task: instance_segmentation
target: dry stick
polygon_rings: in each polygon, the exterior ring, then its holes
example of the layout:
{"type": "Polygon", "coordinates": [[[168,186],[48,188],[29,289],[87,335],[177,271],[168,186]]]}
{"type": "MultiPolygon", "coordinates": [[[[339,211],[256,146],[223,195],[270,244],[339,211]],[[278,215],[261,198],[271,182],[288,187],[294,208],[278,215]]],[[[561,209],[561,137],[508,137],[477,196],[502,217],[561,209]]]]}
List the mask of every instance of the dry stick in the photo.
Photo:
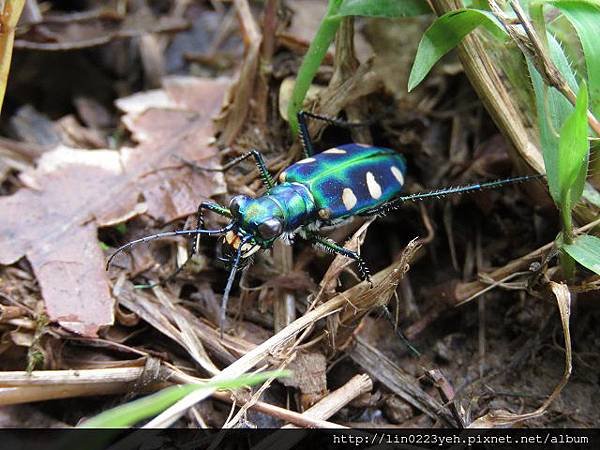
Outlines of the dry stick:
{"type": "MultiPolygon", "coordinates": [[[[514,273],[526,268],[531,262],[540,258],[554,246],[554,242],[551,242],[525,255],[490,273],[486,274],[487,278],[495,280],[501,280],[505,279],[514,273]]],[[[453,294],[452,298],[453,306],[459,306],[477,297],[482,291],[486,291],[489,285],[480,281],[457,284],[453,290],[453,294]]],[[[575,230],[575,235],[581,234],[591,229],[600,224],[600,218],[575,230]]]]}
{"type": "MultiPolygon", "coordinates": [[[[235,378],[245,373],[262,361],[270,354],[286,344],[300,332],[317,321],[336,312],[347,303],[348,299],[353,297],[356,292],[368,289],[368,284],[363,282],[336,296],[324,304],[309,312],[246,354],[238,360],[226,368],[219,374],[213,377],[211,381],[227,380],[235,378]]],[[[166,410],[146,425],[147,428],[159,428],[168,427],[184,414],[187,409],[211,395],[215,389],[195,391],[166,410]]],[[[371,278],[375,286],[385,282],[398,271],[404,271],[404,267],[400,267],[397,262],[390,267],[379,272],[371,278]]]]}
{"type": "MultiPolygon", "coordinates": [[[[274,405],[260,401],[258,401],[253,404],[251,408],[255,410],[269,415],[284,421],[289,422],[301,427],[316,428],[323,428],[327,429],[334,428],[340,428],[345,429],[347,427],[323,420],[312,418],[300,413],[296,412],[274,405]]],[[[220,401],[224,401],[232,404],[237,399],[233,399],[230,393],[224,392],[215,392],[211,396],[220,401]]]]}
{"type": "MultiPolygon", "coordinates": [[[[326,419],[330,417],[346,405],[355,398],[372,390],[372,380],[366,375],[362,374],[354,377],[346,384],[318,402],[312,407],[305,411],[303,415],[315,419],[326,419]]],[[[275,448],[284,450],[292,447],[304,438],[304,433],[298,433],[290,434],[289,432],[279,431],[261,441],[251,450],[265,450],[275,448]]],[[[294,426],[289,425],[281,427],[285,429],[298,428],[294,426]]]]}
{"type": "MultiPolygon", "coordinates": [[[[23,371],[14,371],[0,372],[0,406],[38,401],[94,395],[103,395],[116,394],[131,391],[131,386],[141,378],[144,372],[145,367],[125,367],[121,368],[73,370],[51,370],[27,372],[23,371]]],[[[250,408],[302,427],[319,428],[347,428],[334,423],[309,417],[262,401],[258,401],[250,408]]],[[[162,367],[159,378],[179,383],[201,383],[205,380],[197,378],[167,367],[162,367]]],[[[221,401],[232,403],[231,393],[219,391],[213,393],[213,397],[221,401]]],[[[159,385],[155,385],[148,388],[153,388],[159,385]]]]}
{"type": "Polygon", "coordinates": [[[0,13],[0,110],[1,110],[8,80],[14,41],[15,30],[25,4],[25,0],[15,0],[2,2],[3,9],[0,13]]]}
{"type": "MultiPolygon", "coordinates": [[[[522,112],[518,107],[503,81],[503,76],[497,66],[492,62],[489,52],[482,46],[481,41],[472,34],[465,37],[457,47],[458,54],[467,76],[478,96],[499,128],[511,142],[528,165],[533,168],[539,173],[544,173],[544,166],[541,152],[531,131],[525,125],[527,121],[522,112]]],[[[460,0],[429,0],[437,15],[465,7],[460,0]]]]}
{"type": "MultiPolygon", "coordinates": [[[[373,385],[371,378],[365,374],[361,374],[355,376],[343,386],[333,392],[322,399],[303,413],[304,416],[316,419],[327,419],[332,416],[341,409],[353,400],[361,395],[371,392],[373,385]]],[[[292,425],[287,425],[282,428],[298,428],[292,425]]]]}
{"type": "Polygon", "coordinates": [[[222,133],[219,139],[226,146],[231,145],[246,122],[254,89],[259,64],[262,35],[258,26],[252,15],[250,7],[247,0],[234,0],[234,4],[237,11],[243,38],[246,48],[246,52],[237,81],[231,86],[225,98],[231,104],[224,104],[225,111],[215,120],[221,124],[222,133]]]}

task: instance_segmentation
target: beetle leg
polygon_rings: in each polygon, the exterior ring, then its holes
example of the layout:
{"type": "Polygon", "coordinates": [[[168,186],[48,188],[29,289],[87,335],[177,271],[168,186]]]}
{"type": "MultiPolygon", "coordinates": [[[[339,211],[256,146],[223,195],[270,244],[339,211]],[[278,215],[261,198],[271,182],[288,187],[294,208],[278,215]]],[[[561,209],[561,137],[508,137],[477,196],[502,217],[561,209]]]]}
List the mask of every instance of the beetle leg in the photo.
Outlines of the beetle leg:
{"type": "Polygon", "coordinates": [[[370,271],[364,259],[356,252],[348,249],[327,238],[311,233],[307,233],[307,240],[311,241],[315,246],[327,252],[340,254],[356,261],[357,262],[361,279],[368,282],[373,288],[373,284],[370,277],[370,271]]]}
{"type": "Polygon", "coordinates": [[[248,152],[240,156],[235,158],[228,162],[220,168],[211,168],[198,165],[197,164],[179,157],[182,162],[196,170],[216,172],[224,172],[250,157],[254,158],[262,180],[268,189],[274,187],[275,183],[268,170],[261,152],[255,149],[253,149],[248,152]]]}
{"type": "MultiPolygon", "coordinates": [[[[155,283],[137,286],[141,288],[150,288],[163,285],[175,278],[186,266],[188,262],[192,259],[197,252],[199,246],[200,234],[190,235],[191,245],[191,250],[186,260],[174,271],[165,278],[155,283]]],[[[204,230],[204,219],[203,212],[205,209],[216,213],[217,214],[230,218],[232,217],[230,211],[226,208],[216,203],[210,202],[203,202],[199,204],[197,212],[196,227],[197,230],[204,230]]]]}
{"type": "Polygon", "coordinates": [[[351,127],[368,126],[372,124],[372,122],[349,122],[339,119],[316,114],[305,111],[299,111],[297,114],[297,118],[299,126],[299,132],[304,151],[304,156],[309,157],[313,156],[315,152],[313,144],[309,133],[306,119],[309,118],[322,121],[334,126],[345,127],[351,127]]]}

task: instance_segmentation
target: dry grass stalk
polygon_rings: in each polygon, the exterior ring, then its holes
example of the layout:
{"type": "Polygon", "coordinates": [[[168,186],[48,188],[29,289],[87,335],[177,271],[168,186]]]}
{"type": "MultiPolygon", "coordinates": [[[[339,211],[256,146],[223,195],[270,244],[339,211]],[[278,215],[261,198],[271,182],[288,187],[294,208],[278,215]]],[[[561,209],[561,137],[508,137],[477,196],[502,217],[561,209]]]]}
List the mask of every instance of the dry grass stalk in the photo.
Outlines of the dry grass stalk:
{"type": "MultiPolygon", "coordinates": [[[[301,413],[295,412],[284,408],[260,401],[256,401],[251,407],[252,409],[301,427],[316,428],[323,428],[327,429],[336,428],[348,428],[328,421],[322,420],[309,417],[301,413]]],[[[212,397],[225,402],[231,403],[238,400],[237,398],[233,399],[231,393],[217,391],[211,395],[212,397]]]]}
{"type": "MultiPolygon", "coordinates": [[[[355,376],[343,386],[329,394],[303,413],[303,415],[314,419],[328,419],[353,400],[361,395],[371,392],[373,387],[373,383],[369,376],[365,374],[361,374],[355,376]]],[[[296,428],[295,426],[287,425],[282,428],[296,428]]]]}
{"type": "Polygon", "coordinates": [[[523,414],[515,414],[504,411],[492,411],[472,422],[468,428],[489,428],[503,426],[509,426],[519,422],[539,417],[545,413],[549,407],[558,396],[567,383],[570,377],[572,369],[572,353],[569,324],[571,297],[567,285],[560,283],[550,282],[551,289],[557,300],[562,325],[565,344],[565,367],[563,375],[560,381],[553,391],[540,407],[534,411],[523,414]]]}
{"type": "Polygon", "coordinates": [[[377,274],[377,279],[373,279],[373,289],[363,283],[354,287],[346,292],[347,302],[336,317],[337,325],[336,343],[335,347],[340,351],[349,343],[355,330],[361,322],[363,317],[375,308],[386,305],[394,294],[401,280],[409,268],[409,264],[420,246],[417,239],[413,239],[406,247],[398,261],[386,269],[377,274]]]}
{"type": "Polygon", "coordinates": [[[0,112],[2,107],[3,101],[5,94],[11,62],[13,46],[14,42],[15,30],[25,4],[25,0],[10,0],[3,2],[3,9],[0,14],[0,112]]]}
{"type": "MultiPolygon", "coordinates": [[[[245,373],[264,360],[270,355],[275,354],[290,343],[296,336],[319,320],[339,311],[348,304],[348,299],[354,297],[363,291],[369,289],[367,282],[360,284],[340,294],[301,317],[267,340],[250,351],[211,379],[213,381],[232,379],[245,373]]],[[[196,391],[169,408],[145,426],[149,428],[156,427],[168,427],[185,413],[187,409],[211,395],[215,390],[196,391]]],[[[375,287],[390,281],[390,277],[394,278],[404,273],[404,268],[397,263],[375,274],[372,278],[375,287]]]]}
{"type": "MultiPolygon", "coordinates": [[[[301,415],[314,419],[318,419],[322,420],[330,417],[357,397],[372,390],[372,380],[366,375],[362,374],[354,377],[346,384],[321,400],[301,415]]],[[[264,450],[274,448],[282,449],[282,450],[290,448],[297,444],[303,437],[303,433],[297,433],[293,435],[281,431],[275,433],[262,441],[256,446],[252,450],[264,450]]],[[[298,428],[292,425],[287,425],[281,428],[287,429],[298,428]]]]}

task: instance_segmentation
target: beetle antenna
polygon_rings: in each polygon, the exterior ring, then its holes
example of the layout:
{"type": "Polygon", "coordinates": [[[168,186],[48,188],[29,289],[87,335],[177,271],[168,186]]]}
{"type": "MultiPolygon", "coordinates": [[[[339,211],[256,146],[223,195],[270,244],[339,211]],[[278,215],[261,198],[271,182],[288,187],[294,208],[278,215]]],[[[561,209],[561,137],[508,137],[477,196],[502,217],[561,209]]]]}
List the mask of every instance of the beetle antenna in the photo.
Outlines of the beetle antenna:
{"type": "Polygon", "coordinates": [[[109,258],[106,264],[106,270],[108,270],[112,261],[117,254],[129,249],[138,244],[144,243],[168,237],[184,235],[199,235],[203,234],[208,235],[217,235],[226,233],[233,227],[233,223],[223,228],[216,230],[193,229],[191,230],[179,230],[168,232],[164,232],[151,235],[131,241],[123,245],[114,251],[109,258]]]}
{"type": "Polygon", "coordinates": [[[237,272],[239,267],[239,263],[241,258],[242,248],[245,243],[251,239],[251,236],[248,236],[241,241],[237,250],[232,260],[232,264],[223,296],[222,301],[220,315],[220,334],[221,340],[223,337],[224,329],[226,317],[226,311],[229,299],[229,295],[237,272]]]}

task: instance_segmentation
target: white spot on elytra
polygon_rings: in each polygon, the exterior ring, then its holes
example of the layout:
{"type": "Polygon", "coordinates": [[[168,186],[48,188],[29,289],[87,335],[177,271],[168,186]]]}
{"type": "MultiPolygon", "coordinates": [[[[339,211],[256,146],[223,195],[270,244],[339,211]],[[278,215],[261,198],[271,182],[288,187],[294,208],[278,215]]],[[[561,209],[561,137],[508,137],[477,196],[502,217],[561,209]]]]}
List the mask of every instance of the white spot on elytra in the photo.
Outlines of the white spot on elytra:
{"type": "Polygon", "coordinates": [[[316,159],[312,157],[308,157],[310,158],[306,158],[297,162],[297,164],[304,164],[311,163],[315,161],[316,161],[316,159]]]}
{"type": "Polygon", "coordinates": [[[322,153],[329,154],[345,154],[347,153],[346,150],[338,148],[333,148],[326,150],[322,153]]]}
{"type": "Polygon", "coordinates": [[[348,211],[352,209],[356,204],[357,203],[357,199],[355,195],[352,190],[353,189],[348,188],[344,188],[342,194],[342,200],[345,207],[348,211]]]}
{"type": "Polygon", "coordinates": [[[401,186],[402,185],[404,184],[404,177],[400,169],[399,169],[395,166],[391,166],[390,169],[393,175],[401,186]]]}
{"type": "Polygon", "coordinates": [[[372,172],[371,173],[370,171],[366,173],[366,180],[367,186],[369,193],[373,199],[377,199],[381,197],[382,193],[382,191],[381,187],[377,182],[372,172]]]}
{"type": "Polygon", "coordinates": [[[286,176],[287,176],[286,172],[282,172],[279,176],[279,180],[282,184],[283,183],[286,181],[286,176]]]}

